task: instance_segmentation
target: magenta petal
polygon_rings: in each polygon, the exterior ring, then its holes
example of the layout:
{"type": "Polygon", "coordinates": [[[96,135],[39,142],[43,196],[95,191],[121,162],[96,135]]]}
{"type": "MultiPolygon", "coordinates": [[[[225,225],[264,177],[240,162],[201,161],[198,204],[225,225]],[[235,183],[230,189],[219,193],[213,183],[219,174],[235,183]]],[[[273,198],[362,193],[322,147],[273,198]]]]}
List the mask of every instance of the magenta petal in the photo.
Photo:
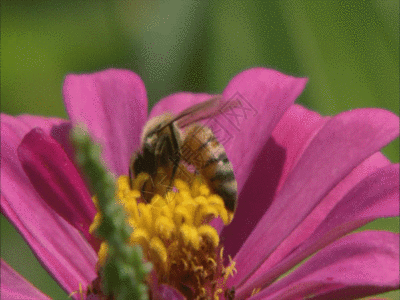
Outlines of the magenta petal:
{"type": "Polygon", "coordinates": [[[185,300],[186,298],[178,291],[174,288],[170,286],[163,284],[156,286],[155,291],[153,288],[152,291],[152,299],[159,299],[178,300],[185,300]]]}
{"type": "Polygon", "coordinates": [[[322,117],[317,113],[306,109],[298,105],[292,105],[285,113],[272,133],[272,136],[264,146],[251,171],[249,179],[244,186],[241,193],[241,199],[247,199],[248,203],[240,203],[232,223],[223,229],[222,237],[225,241],[224,244],[225,253],[234,257],[238,251],[271,204],[278,191],[295,165],[312,138],[318,133],[321,128],[329,119],[328,117],[322,117]]]}
{"type": "MultiPolygon", "coordinates": [[[[309,110],[299,105],[295,104],[288,109],[272,132],[272,137],[276,142],[279,145],[285,149],[285,161],[276,191],[279,191],[286,180],[287,177],[298,161],[301,157],[304,151],[315,136],[331,117],[321,117],[318,113],[309,110]]],[[[270,159],[266,155],[265,158],[270,159]]]]}
{"type": "Polygon", "coordinates": [[[273,252],[253,276],[253,278],[257,277],[261,274],[265,274],[271,267],[275,265],[300,245],[305,240],[309,237],[314,234],[315,229],[321,224],[332,209],[351,189],[361,181],[382,167],[390,165],[389,160],[379,152],[364,160],[360,165],[353,169],[351,173],[344,178],[315,208],[303,221],[273,252]]]}
{"type": "MultiPolygon", "coordinates": [[[[295,78],[270,69],[254,68],[243,72],[234,77],[225,89],[223,94],[226,99],[239,99],[243,105],[226,114],[221,122],[223,128],[230,139],[225,148],[233,166],[238,184],[239,196],[237,214],[233,222],[226,230],[223,235],[234,239],[227,238],[227,253],[234,255],[251,231],[270,203],[266,198],[260,199],[260,195],[268,197],[273,196],[281,174],[276,171],[272,178],[259,177],[260,173],[268,173],[272,168],[279,167],[285,155],[281,146],[275,144],[270,138],[272,132],[284,114],[293,103],[303,90],[307,82],[307,78],[295,78]],[[249,193],[253,186],[253,181],[258,182],[264,178],[263,189],[269,189],[266,193],[257,189],[249,193]],[[276,155],[270,162],[263,163],[259,162],[264,159],[268,148],[274,152],[267,155],[276,155]]],[[[215,226],[220,233],[222,227],[221,222],[215,226]]]]}
{"type": "MultiPolygon", "coordinates": [[[[48,206],[38,195],[25,174],[17,157],[17,148],[25,134],[31,129],[29,125],[16,118],[2,114],[1,123],[1,208],[2,212],[18,230],[29,245],[41,263],[63,288],[68,294],[78,289],[80,282],[84,287],[96,277],[95,266],[97,258],[96,254],[79,232],[52,210],[48,206]]],[[[53,126],[58,124],[49,119],[41,118],[45,121],[39,121],[44,127],[45,132],[50,133],[53,126]]],[[[32,116],[31,120],[36,118],[32,116]]]]}
{"type": "Polygon", "coordinates": [[[42,128],[47,134],[52,134],[55,127],[60,126],[64,124],[68,124],[70,122],[59,118],[52,118],[30,115],[20,115],[15,117],[4,114],[1,114],[1,123],[15,124],[14,129],[16,131],[18,131],[18,135],[23,136],[27,133],[33,128],[38,127],[42,128]]]}
{"type": "Polygon", "coordinates": [[[63,90],[65,105],[69,116],[73,123],[82,122],[88,127],[89,131],[101,144],[103,148],[103,156],[110,170],[118,175],[128,174],[130,155],[139,147],[141,129],[146,121],[147,113],[147,97],[145,88],[143,82],[137,74],[127,70],[122,70],[110,69],[92,74],[68,75],[65,80],[63,90]]]}
{"type": "Polygon", "coordinates": [[[170,95],[162,99],[154,105],[149,116],[149,120],[164,113],[170,113],[176,115],[183,110],[201,102],[203,102],[213,97],[213,95],[207,94],[197,94],[186,92],[182,92],[170,95]]]}
{"type": "Polygon", "coordinates": [[[6,300],[12,300],[19,299],[23,300],[34,299],[51,299],[48,297],[35,287],[28,281],[7,264],[2,258],[1,260],[1,273],[0,289],[1,299],[6,300]]]}
{"type": "MultiPolygon", "coordinates": [[[[349,235],[337,241],[323,249],[293,272],[249,299],[303,299],[311,295],[320,299],[354,299],[398,289],[399,285],[399,235],[394,233],[382,231],[366,231],[349,235]]],[[[244,296],[239,293],[239,297],[244,296]]]]}
{"type": "Polygon", "coordinates": [[[51,299],[44,294],[14,270],[1,258],[1,273],[0,289],[1,299],[6,300],[14,300],[18,299],[22,300],[35,299],[51,299]]]}
{"type": "Polygon", "coordinates": [[[94,218],[96,211],[87,188],[75,166],[58,143],[39,128],[35,128],[26,135],[18,148],[18,156],[24,170],[37,192],[46,203],[67,221],[81,232],[91,244],[96,252],[99,248],[99,242],[89,232],[89,228],[94,218]]]}
{"type": "Polygon", "coordinates": [[[11,117],[6,115],[2,115],[2,118],[7,120],[8,118],[12,118],[19,121],[19,129],[26,133],[22,134],[21,132],[21,136],[25,136],[32,128],[38,127],[44,130],[46,134],[47,134],[54,138],[63,148],[72,161],[74,158],[73,148],[70,142],[70,137],[71,123],[72,122],[56,118],[48,118],[30,115],[20,115],[16,117],[11,117]]]}
{"type": "Polygon", "coordinates": [[[253,274],[265,260],[278,246],[307,216],[314,208],[332,189],[336,185],[366,158],[379,150],[397,136],[399,131],[397,116],[387,111],[376,109],[359,109],[340,114],[328,121],[311,142],[289,176],[277,197],[236,256],[237,269],[242,271],[234,277],[235,285],[239,285],[253,274]],[[252,257],[251,261],[247,257],[252,257]]]}
{"type": "Polygon", "coordinates": [[[275,70],[262,68],[254,68],[242,72],[233,78],[223,92],[224,99],[239,99],[242,103],[242,112],[239,108],[234,110],[231,115],[226,116],[226,128],[232,137],[225,148],[234,167],[235,173],[238,183],[239,194],[245,182],[248,178],[251,170],[262,148],[268,140],[273,130],[285,112],[294,102],[303,90],[307,81],[307,78],[297,78],[283,74],[275,70]]]}
{"type": "Polygon", "coordinates": [[[45,208],[39,206],[35,199],[30,199],[30,205],[22,204],[15,201],[11,204],[2,194],[1,199],[1,204],[2,212],[8,219],[18,230],[31,248],[35,255],[42,265],[68,294],[79,289],[79,283],[85,288],[96,276],[95,267],[97,257],[92,249],[73,227],[64,221],[61,217],[45,208]]]}
{"type": "Polygon", "coordinates": [[[283,258],[280,262],[271,269],[269,265],[263,265],[241,288],[242,293],[249,294],[254,288],[266,286],[306,258],[340,237],[373,220],[382,217],[391,217],[398,216],[399,212],[399,164],[386,166],[380,169],[366,178],[357,185],[332,209],[330,213],[323,222],[302,245],[292,251],[288,256],[283,258]]]}

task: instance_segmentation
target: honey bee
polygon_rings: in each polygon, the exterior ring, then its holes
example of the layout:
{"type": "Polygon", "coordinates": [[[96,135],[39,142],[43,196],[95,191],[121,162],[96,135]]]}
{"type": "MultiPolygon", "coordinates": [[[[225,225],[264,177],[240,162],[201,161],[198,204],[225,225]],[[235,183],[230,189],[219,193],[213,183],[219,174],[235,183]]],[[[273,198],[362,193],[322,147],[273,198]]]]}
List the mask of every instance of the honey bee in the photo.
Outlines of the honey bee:
{"type": "Polygon", "coordinates": [[[232,166],[228,159],[224,148],[218,141],[211,129],[196,122],[218,115],[224,111],[222,96],[218,95],[204,102],[195,105],[186,109],[176,116],[165,113],[148,121],[143,130],[141,138],[141,150],[133,154],[130,163],[129,173],[131,188],[133,188],[133,179],[143,172],[149,174],[151,178],[145,181],[141,189],[143,198],[148,202],[155,193],[164,194],[169,186],[155,185],[151,183],[157,182],[160,167],[165,173],[171,187],[179,165],[182,161],[194,167],[196,171],[205,179],[212,192],[221,196],[228,211],[234,214],[237,204],[237,185],[232,166]]]}

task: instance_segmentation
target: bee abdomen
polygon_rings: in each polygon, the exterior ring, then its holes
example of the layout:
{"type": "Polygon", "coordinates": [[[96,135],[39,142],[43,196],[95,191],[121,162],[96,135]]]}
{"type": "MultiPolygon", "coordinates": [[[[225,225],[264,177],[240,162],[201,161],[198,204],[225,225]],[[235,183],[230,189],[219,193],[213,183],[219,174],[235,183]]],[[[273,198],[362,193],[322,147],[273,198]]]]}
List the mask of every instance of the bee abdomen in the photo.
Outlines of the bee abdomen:
{"type": "Polygon", "coordinates": [[[201,168],[204,169],[205,169],[214,164],[221,162],[225,164],[229,163],[229,161],[225,152],[221,152],[218,157],[213,156],[208,159],[201,168]]]}
{"type": "Polygon", "coordinates": [[[225,165],[218,166],[215,173],[210,179],[211,182],[218,181],[226,181],[235,180],[235,177],[231,167],[230,163],[229,163],[225,165]]]}
{"type": "Polygon", "coordinates": [[[236,208],[237,202],[237,183],[235,179],[234,179],[223,181],[219,183],[214,182],[211,183],[211,187],[214,191],[216,193],[222,198],[224,202],[226,207],[229,211],[234,212],[236,208]]]}
{"type": "Polygon", "coordinates": [[[214,173],[210,176],[206,176],[211,174],[204,170],[202,175],[206,177],[212,190],[216,193],[221,196],[225,204],[226,208],[232,212],[234,212],[236,208],[237,198],[237,183],[233,171],[232,167],[230,163],[227,159],[219,159],[217,164],[214,165],[214,173]]]}
{"type": "Polygon", "coordinates": [[[212,190],[222,198],[226,207],[229,211],[234,212],[237,204],[237,185],[232,166],[229,161],[226,153],[224,147],[220,144],[215,136],[209,128],[196,125],[192,125],[188,130],[186,139],[185,140],[185,146],[190,154],[193,155],[184,156],[183,159],[190,164],[196,167],[197,171],[204,177],[212,190]]]}

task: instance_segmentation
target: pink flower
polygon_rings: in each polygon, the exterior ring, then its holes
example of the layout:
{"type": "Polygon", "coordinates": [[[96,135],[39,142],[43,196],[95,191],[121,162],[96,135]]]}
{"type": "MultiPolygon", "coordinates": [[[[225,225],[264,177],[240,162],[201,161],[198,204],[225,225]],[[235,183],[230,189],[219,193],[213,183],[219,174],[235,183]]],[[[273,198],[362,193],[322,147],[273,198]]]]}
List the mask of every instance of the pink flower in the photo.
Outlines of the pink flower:
{"type": "MultiPolygon", "coordinates": [[[[384,292],[399,288],[399,234],[383,231],[367,231],[345,235],[378,218],[399,216],[399,164],[392,164],[379,150],[399,135],[398,117],[392,113],[381,109],[358,109],[345,112],[333,117],[324,117],[293,103],[306,84],[306,79],[291,77],[270,69],[256,68],[242,72],[233,78],[223,92],[224,99],[240,98],[244,105],[214,119],[214,126],[220,126],[224,146],[235,173],[238,184],[239,202],[234,220],[225,229],[219,219],[212,222],[219,233],[226,252],[231,255],[236,263],[237,274],[227,280],[226,287],[235,287],[235,299],[268,299],[302,299],[313,296],[319,299],[353,299],[384,292]],[[284,278],[279,277],[310,256],[312,257],[284,278]]],[[[146,120],[168,110],[175,113],[211,97],[207,94],[178,93],[162,99],[147,116],[147,98],[144,84],[136,74],[123,70],[107,70],[93,74],[67,76],[63,89],[65,104],[70,120],[23,115],[15,117],[1,114],[1,211],[18,229],[43,265],[68,294],[78,290],[80,284],[84,290],[96,277],[96,264],[99,241],[89,234],[89,228],[96,212],[88,190],[72,160],[73,154],[67,138],[72,123],[85,122],[92,136],[103,146],[103,157],[109,169],[118,176],[127,175],[130,156],[140,145],[140,134],[146,120]]],[[[1,261],[1,295],[6,299],[47,298],[1,261]]],[[[172,297],[179,300],[177,293],[172,297]]]]}

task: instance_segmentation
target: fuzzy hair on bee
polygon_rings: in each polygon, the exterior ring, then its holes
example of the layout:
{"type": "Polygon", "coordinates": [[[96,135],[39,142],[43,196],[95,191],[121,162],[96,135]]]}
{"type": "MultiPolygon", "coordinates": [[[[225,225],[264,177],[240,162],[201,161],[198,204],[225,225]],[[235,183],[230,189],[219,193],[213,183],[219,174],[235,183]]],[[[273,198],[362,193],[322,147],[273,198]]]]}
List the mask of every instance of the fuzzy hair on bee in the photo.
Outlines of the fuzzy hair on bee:
{"type": "Polygon", "coordinates": [[[180,163],[183,162],[194,167],[196,171],[204,178],[213,192],[221,196],[228,211],[234,213],[237,205],[237,185],[232,166],[228,159],[224,147],[219,142],[210,128],[196,122],[213,117],[223,112],[223,106],[224,102],[221,95],[219,95],[186,109],[176,116],[166,113],[149,120],[144,127],[141,137],[141,149],[132,155],[129,171],[130,182],[132,187],[134,179],[141,173],[147,173],[151,177],[140,187],[144,200],[149,202],[154,194],[164,194],[171,187],[180,163]],[[160,181],[160,168],[170,185],[152,184],[160,181]]]}

